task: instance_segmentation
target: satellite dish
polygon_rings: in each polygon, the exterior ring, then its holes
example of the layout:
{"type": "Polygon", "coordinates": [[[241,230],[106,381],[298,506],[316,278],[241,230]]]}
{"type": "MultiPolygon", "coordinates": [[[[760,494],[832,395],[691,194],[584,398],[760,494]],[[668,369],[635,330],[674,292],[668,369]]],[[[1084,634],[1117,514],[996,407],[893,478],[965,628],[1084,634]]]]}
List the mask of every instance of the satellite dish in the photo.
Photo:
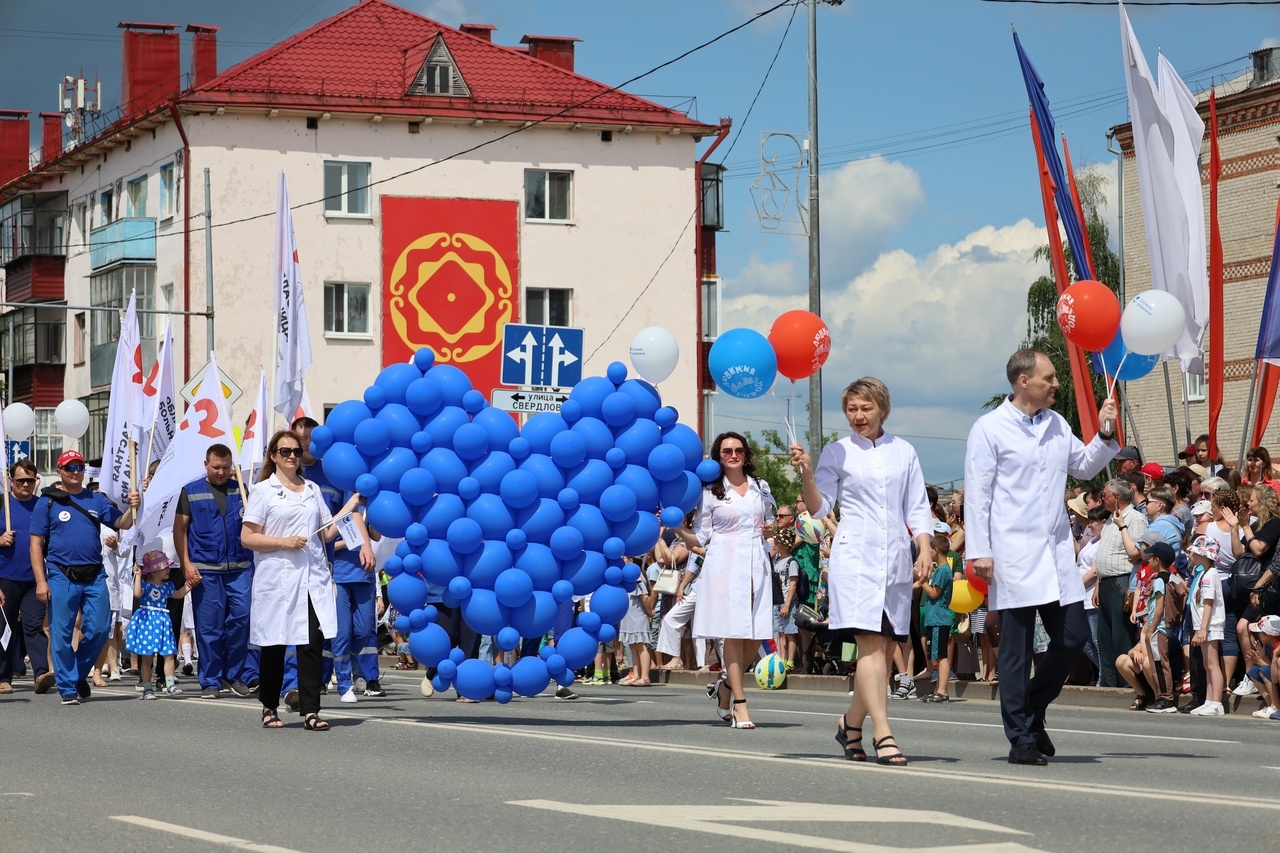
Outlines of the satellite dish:
{"type": "Polygon", "coordinates": [[[75,115],[71,112],[65,113],[64,121],[68,128],[74,127],[75,122],[75,115]]]}

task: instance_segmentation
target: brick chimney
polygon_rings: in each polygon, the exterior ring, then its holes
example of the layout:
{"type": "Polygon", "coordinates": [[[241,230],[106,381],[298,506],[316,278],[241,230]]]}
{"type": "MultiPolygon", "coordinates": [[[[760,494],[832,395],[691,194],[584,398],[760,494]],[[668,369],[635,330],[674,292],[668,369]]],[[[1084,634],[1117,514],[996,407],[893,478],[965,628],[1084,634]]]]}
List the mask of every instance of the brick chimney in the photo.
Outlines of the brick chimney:
{"type": "Polygon", "coordinates": [[[117,27],[124,30],[123,45],[122,104],[127,115],[134,116],[155,108],[177,96],[180,91],[180,35],[176,32],[178,24],[122,22],[117,27]]]}
{"type": "Polygon", "coordinates": [[[521,40],[521,44],[528,44],[528,54],[533,57],[571,72],[574,70],[574,43],[582,40],[574,37],[525,35],[521,40]]]}
{"type": "Polygon", "coordinates": [[[40,158],[42,162],[48,162],[58,157],[63,151],[64,114],[57,112],[40,112],[42,134],[41,139],[40,158]]]}
{"type": "Polygon", "coordinates": [[[189,24],[185,31],[192,34],[192,57],[190,66],[193,88],[201,86],[218,76],[217,47],[216,35],[219,29],[217,26],[189,24]]]}
{"type": "Polygon", "coordinates": [[[464,33],[482,40],[492,42],[492,33],[496,30],[496,26],[487,24],[469,23],[464,23],[459,25],[459,30],[464,33]]]}
{"type": "Polygon", "coordinates": [[[24,174],[30,169],[29,151],[30,147],[30,124],[28,111],[14,110],[0,110],[0,187],[24,174]]]}

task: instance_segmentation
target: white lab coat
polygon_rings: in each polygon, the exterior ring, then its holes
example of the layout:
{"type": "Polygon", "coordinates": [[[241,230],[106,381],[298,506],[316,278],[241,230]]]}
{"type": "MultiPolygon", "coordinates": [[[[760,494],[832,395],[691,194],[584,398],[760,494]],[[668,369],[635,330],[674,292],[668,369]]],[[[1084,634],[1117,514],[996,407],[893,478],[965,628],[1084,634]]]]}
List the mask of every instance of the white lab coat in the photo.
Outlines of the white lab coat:
{"type": "Polygon", "coordinates": [[[692,633],[695,638],[769,639],[773,635],[771,570],[761,527],[772,520],[776,504],[766,481],[748,477],[747,495],[740,495],[724,480],[725,498],[718,501],[709,489],[704,490],[694,522],[694,529],[700,543],[707,549],[699,577],[698,597],[692,623],[692,633]]]}
{"type": "Polygon", "coordinates": [[[1040,424],[1032,424],[1008,399],[997,409],[979,418],[970,432],[966,451],[965,482],[966,559],[994,558],[994,576],[989,585],[989,609],[1002,610],[1059,602],[1066,604],[1083,601],[1086,593],[1078,570],[1064,498],[1067,473],[1084,480],[1094,477],[1120,449],[1118,444],[1095,437],[1087,446],[1071,432],[1067,421],[1055,411],[1043,410],[1040,424]]]}
{"type": "MultiPolygon", "coordinates": [[[[256,646],[304,645],[309,642],[307,601],[314,608],[324,637],[331,640],[337,633],[335,592],[324,547],[319,536],[310,536],[306,547],[298,551],[284,550],[256,552],[250,616],[250,643],[256,646]]],[[[260,525],[264,534],[271,537],[308,536],[333,518],[317,484],[308,480],[302,493],[290,491],[274,475],[251,490],[243,521],[260,525]]]]}
{"type": "Polygon", "coordinates": [[[880,632],[886,613],[895,634],[906,635],[910,630],[910,609],[912,594],[911,536],[931,532],[933,524],[920,463],[912,444],[886,433],[874,442],[854,434],[824,447],[813,477],[822,502],[814,511],[819,517],[827,514],[838,500],[842,518],[834,534],[828,571],[829,624],[834,629],[852,628],[880,632]]]}

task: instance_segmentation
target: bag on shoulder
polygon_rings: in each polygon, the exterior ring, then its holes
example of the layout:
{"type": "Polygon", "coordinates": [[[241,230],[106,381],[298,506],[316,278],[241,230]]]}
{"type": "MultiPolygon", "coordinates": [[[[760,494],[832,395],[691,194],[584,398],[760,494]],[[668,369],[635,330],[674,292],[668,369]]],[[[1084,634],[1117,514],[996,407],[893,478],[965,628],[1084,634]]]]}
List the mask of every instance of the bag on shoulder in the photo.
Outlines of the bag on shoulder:
{"type": "Polygon", "coordinates": [[[70,581],[83,584],[93,582],[103,570],[102,564],[90,564],[88,565],[78,565],[56,566],[70,581]]]}
{"type": "Polygon", "coordinates": [[[972,627],[971,614],[966,612],[962,614],[958,614],[953,628],[952,635],[960,642],[966,642],[972,637],[972,627]]]}
{"type": "Polygon", "coordinates": [[[680,571],[677,567],[671,566],[665,566],[660,571],[658,579],[654,582],[654,589],[658,594],[667,595],[673,595],[677,592],[680,575],[680,571]]]}
{"type": "MultiPolygon", "coordinates": [[[[1224,596],[1230,599],[1236,593],[1245,594],[1251,589],[1256,586],[1264,570],[1262,563],[1257,557],[1250,553],[1245,553],[1235,561],[1232,567],[1232,574],[1229,580],[1230,592],[1224,589],[1224,596]]],[[[1224,579],[1224,587],[1227,587],[1227,579],[1224,579]]]]}
{"type": "Polygon", "coordinates": [[[1173,628],[1180,626],[1183,620],[1189,594],[1189,586],[1183,582],[1173,582],[1167,579],[1165,590],[1163,619],[1166,626],[1173,628]]]}

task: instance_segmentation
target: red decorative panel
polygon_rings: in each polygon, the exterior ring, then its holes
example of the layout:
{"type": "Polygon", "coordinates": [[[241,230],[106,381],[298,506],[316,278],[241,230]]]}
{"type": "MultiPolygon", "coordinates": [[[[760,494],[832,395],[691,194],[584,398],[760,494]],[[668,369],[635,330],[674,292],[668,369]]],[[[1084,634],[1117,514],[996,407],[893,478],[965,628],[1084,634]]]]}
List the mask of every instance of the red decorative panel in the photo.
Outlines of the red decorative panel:
{"type": "Polygon", "coordinates": [[[37,365],[28,367],[16,367],[14,371],[14,390],[13,399],[27,404],[34,408],[44,407],[49,408],[55,407],[64,400],[64,365],[37,365]]]}
{"type": "Polygon", "coordinates": [[[17,258],[5,266],[5,294],[8,301],[57,301],[65,298],[65,256],[28,255],[17,258]]]}

